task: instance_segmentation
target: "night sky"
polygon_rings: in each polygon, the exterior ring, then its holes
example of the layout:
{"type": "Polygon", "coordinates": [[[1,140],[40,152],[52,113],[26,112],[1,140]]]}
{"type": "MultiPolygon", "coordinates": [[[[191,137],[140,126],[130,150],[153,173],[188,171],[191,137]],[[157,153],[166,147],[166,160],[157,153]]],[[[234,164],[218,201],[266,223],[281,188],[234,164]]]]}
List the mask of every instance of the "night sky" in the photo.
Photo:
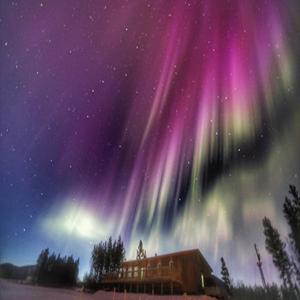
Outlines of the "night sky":
{"type": "Polygon", "coordinates": [[[233,278],[248,283],[260,283],[253,244],[257,243],[261,251],[266,280],[270,282],[278,278],[270,257],[265,251],[261,220],[266,214],[285,237],[288,229],[282,215],[282,205],[290,183],[300,187],[300,94],[299,90],[300,20],[300,3],[296,0],[227,0],[171,1],[147,0],[81,1],[77,0],[51,1],[0,1],[0,262],[8,261],[20,265],[34,263],[41,249],[47,247],[54,251],[79,256],[81,277],[89,268],[90,254],[93,244],[112,235],[115,239],[120,233],[125,241],[127,258],[134,258],[139,239],[143,240],[148,256],[198,247],[218,275],[220,268],[219,258],[223,255],[233,278]]]}

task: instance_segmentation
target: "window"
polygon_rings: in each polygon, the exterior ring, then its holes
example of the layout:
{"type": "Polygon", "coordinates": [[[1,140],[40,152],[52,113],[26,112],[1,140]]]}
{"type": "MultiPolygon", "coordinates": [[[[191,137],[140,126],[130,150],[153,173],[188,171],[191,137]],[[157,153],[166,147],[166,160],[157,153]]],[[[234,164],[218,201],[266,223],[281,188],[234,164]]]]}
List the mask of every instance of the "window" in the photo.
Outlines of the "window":
{"type": "Polygon", "coordinates": [[[161,263],[160,261],[157,265],[157,274],[161,275],[161,263]]]}
{"type": "Polygon", "coordinates": [[[205,286],[204,277],[202,273],[201,275],[201,287],[204,288],[205,286]]]}
{"type": "Polygon", "coordinates": [[[139,269],[137,266],[135,267],[134,268],[134,275],[132,276],[137,277],[138,277],[139,269]]]}
{"type": "Polygon", "coordinates": [[[169,268],[172,269],[174,268],[174,261],[171,259],[169,262],[169,268]]]}

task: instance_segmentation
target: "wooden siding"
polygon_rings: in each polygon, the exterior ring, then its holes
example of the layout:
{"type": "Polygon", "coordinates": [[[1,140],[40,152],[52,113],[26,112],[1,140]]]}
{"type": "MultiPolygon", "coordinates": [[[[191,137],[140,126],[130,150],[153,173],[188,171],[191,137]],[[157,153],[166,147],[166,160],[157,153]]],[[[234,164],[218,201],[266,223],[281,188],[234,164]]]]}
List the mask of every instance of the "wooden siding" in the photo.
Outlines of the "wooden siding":
{"type": "Polygon", "coordinates": [[[109,285],[121,285],[130,284],[130,286],[135,285],[152,285],[152,290],[154,284],[164,284],[170,287],[169,291],[173,292],[173,285],[176,286],[178,291],[182,292],[193,293],[193,294],[201,292],[203,290],[201,277],[206,278],[211,276],[212,270],[198,249],[193,250],[183,251],[158,256],[150,257],[145,259],[128,261],[123,262],[121,267],[118,272],[107,274],[102,283],[109,285]]]}

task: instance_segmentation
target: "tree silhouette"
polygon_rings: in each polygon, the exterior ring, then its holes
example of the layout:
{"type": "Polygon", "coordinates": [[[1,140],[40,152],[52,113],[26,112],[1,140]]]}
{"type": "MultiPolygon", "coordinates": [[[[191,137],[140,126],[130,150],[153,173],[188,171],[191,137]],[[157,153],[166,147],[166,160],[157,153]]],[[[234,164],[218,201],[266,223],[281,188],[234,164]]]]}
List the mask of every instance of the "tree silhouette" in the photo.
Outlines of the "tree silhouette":
{"type": "Polygon", "coordinates": [[[49,257],[49,249],[47,248],[43,250],[42,250],[37,260],[36,277],[37,284],[38,283],[42,283],[46,278],[47,269],[49,257]]]}
{"type": "Polygon", "coordinates": [[[143,243],[141,239],[139,242],[139,243],[137,251],[137,254],[136,259],[139,260],[146,258],[146,250],[143,249],[143,243]]]}
{"type": "Polygon", "coordinates": [[[93,277],[95,277],[95,281],[98,282],[101,280],[104,271],[105,261],[105,250],[106,244],[105,244],[102,242],[101,241],[98,245],[94,245],[93,252],[92,250],[91,265],[91,272],[93,277]]]}
{"type": "Polygon", "coordinates": [[[279,271],[280,277],[283,281],[284,286],[289,288],[293,287],[292,280],[292,264],[287,253],[285,249],[286,245],[281,239],[278,230],[273,227],[271,221],[266,217],[264,217],[263,222],[266,249],[272,256],[273,262],[275,266],[279,271]]]}
{"type": "Polygon", "coordinates": [[[221,257],[221,277],[226,286],[226,288],[229,294],[232,295],[232,285],[229,272],[224,259],[225,258],[221,257]]]}
{"type": "Polygon", "coordinates": [[[37,260],[37,264],[35,277],[38,284],[55,285],[69,286],[73,286],[76,284],[78,275],[79,267],[79,259],[74,260],[73,256],[66,256],[62,259],[59,253],[57,256],[54,252],[49,257],[49,249],[47,248],[41,252],[37,260]]]}
{"type": "Polygon", "coordinates": [[[293,260],[292,262],[294,270],[295,271],[298,283],[300,286],[300,228],[300,199],[298,191],[294,185],[289,185],[289,193],[292,198],[286,197],[284,202],[283,209],[284,215],[290,228],[289,238],[290,244],[295,256],[295,261],[293,260]]]}
{"type": "Polygon", "coordinates": [[[105,274],[118,271],[125,257],[125,251],[123,241],[119,235],[118,240],[113,241],[111,236],[107,241],[101,241],[98,245],[94,245],[92,252],[91,259],[91,269],[90,274],[85,276],[85,282],[90,282],[94,284],[92,285],[100,284],[102,279],[105,274]]]}
{"type": "Polygon", "coordinates": [[[117,271],[120,267],[122,261],[124,260],[125,256],[125,251],[123,242],[121,238],[119,235],[118,240],[114,241],[112,250],[111,261],[111,268],[113,272],[117,271]]]}

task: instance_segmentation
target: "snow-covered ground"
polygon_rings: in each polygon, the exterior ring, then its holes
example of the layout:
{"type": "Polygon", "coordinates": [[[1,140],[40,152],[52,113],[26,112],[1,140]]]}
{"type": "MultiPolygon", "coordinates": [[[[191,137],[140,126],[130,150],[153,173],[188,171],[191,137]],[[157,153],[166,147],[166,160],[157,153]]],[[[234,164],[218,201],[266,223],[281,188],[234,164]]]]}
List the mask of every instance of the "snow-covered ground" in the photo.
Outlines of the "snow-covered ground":
{"type": "Polygon", "coordinates": [[[93,296],[91,295],[72,290],[65,289],[51,288],[36,286],[22,284],[18,284],[10,281],[0,280],[0,300],[73,300],[77,299],[84,300],[92,300],[93,296]]]}
{"type": "Polygon", "coordinates": [[[154,296],[146,294],[130,294],[118,293],[99,291],[93,295],[74,290],[51,288],[35,286],[19,284],[0,279],[0,300],[69,300],[136,300],[216,300],[214,298],[203,296],[154,296]]]}

